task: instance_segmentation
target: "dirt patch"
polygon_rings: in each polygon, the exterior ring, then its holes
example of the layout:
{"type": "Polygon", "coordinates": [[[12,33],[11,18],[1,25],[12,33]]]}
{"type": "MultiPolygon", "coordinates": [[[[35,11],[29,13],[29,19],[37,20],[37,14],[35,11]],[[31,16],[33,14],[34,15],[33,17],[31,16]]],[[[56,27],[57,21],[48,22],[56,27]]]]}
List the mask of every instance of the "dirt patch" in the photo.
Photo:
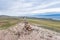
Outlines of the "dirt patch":
{"type": "Polygon", "coordinates": [[[33,30],[29,31],[25,29],[24,28],[24,23],[20,23],[18,24],[14,27],[4,30],[0,30],[0,40],[60,40],[60,33],[59,33],[52,31],[51,31],[47,29],[42,28],[32,25],[29,24],[30,26],[33,30]]]}

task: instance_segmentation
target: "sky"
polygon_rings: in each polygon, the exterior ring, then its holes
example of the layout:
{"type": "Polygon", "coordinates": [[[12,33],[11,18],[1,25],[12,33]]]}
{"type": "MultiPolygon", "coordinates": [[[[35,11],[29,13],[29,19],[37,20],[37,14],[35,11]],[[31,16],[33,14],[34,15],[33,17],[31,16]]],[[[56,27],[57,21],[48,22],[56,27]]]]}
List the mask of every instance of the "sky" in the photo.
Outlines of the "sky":
{"type": "Polygon", "coordinates": [[[10,15],[10,16],[30,16],[30,15],[36,15],[37,14],[45,15],[45,14],[54,14],[49,12],[57,12],[58,14],[60,14],[60,0],[0,0],[0,15],[10,15]],[[59,13],[58,13],[59,12],[59,13]]]}

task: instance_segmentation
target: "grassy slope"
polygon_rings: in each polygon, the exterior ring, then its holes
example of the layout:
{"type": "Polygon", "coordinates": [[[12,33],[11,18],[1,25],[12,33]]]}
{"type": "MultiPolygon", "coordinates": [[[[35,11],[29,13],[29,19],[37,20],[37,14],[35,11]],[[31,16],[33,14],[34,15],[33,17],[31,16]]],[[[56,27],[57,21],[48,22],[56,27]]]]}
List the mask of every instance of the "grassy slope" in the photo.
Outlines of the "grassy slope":
{"type": "Polygon", "coordinates": [[[14,19],[11,18],[9,19],[0,19],[0,29],[4,29],[8,28],[13,25],[17,24],[19,21],[19,19],[16,19],[12,18],[14,19]]]}
{"type": "MultiPolygon", "coordinates": [[[[60,21],[47,20],[41,19],[29,19],[27,20],[31,23],[35,23],[36,24],[43,25],[41,27],[53,30],[59,32],[60,32],[60,21]]],[[[18,22],[23,21],[23,18],[17,19],[13,18],[10,18],[6,19],[0,19],[0,29],[4,29],[8,28],[13,25],[17,24],[18,22]],[[3,22],[3,25],[1,25],[1,22],[3,22]]]]}
{"type": "Polygon", "coordinates": [[[41,27],[53,30],[59,32],[60,32],[60,21],[55,21],[49,20],[37,19],[29,19],[27,20],[31,23],[37,23],[35,24],[44,25],[42,26],[41,27]]]}

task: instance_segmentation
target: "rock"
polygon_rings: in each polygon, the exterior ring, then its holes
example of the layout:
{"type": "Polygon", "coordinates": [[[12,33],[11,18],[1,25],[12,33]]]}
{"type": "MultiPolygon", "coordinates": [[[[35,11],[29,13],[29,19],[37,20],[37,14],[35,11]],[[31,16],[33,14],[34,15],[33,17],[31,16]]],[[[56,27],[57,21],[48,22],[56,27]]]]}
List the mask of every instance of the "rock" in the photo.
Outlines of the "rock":
{"type": "Polygon", "coordinates": [[[42,28],[29,24],[31,28],[27,27],[29,28],[25,28],[24,25],[24,23],[20,23],[14,27],[12,27],[8,29],[4,30],[0,30],[0,40],[60,40],[60,33],[55,32],[47,29],[42,28]],[[33,29],[34,29],[34,30],[33,31],[33,29]]]}

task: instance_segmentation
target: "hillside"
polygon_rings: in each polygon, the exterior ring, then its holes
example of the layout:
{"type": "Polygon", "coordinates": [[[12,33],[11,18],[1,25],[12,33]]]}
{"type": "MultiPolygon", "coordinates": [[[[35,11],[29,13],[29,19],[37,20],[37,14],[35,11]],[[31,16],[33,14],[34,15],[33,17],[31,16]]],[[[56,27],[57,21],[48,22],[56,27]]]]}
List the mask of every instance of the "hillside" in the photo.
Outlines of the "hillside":
{"type": "Polygon", "coordinates": [[[35,30],[30,31],[24,30],[23,31],[24,25],[24,23],[20,23],[16,25],[14,26],[16,27],[11,27],[8,29],[4,30],[0,30],[0,40],[60,40],[60,33],[55,32],[50,30],[39,27],[35,25],[30,24],[30,27],[35,30]]]}
{"type": "Polygon", "coordinates": [[[25,22],[23,18],[25,17],[19,17],[5,16],[0,16],[0,40],[60,40],[60,21],[58,20],[49,19],[41,18],[30,17],[26,17],[26,18],[25,22]],[[25,26],[26,24],[25,23],[27,20],[28,24],[27,26],[25,26]],[[29,29],[25,27],[29,27],[31,29],[29,29]],[[5,18],[4,19],[4,17],[5,17],[5,18]],[[2,30],[1,31],[1,29],[2,29],[2,30]],[[29,30],[31,31],[28,31],[29,30]]]}

